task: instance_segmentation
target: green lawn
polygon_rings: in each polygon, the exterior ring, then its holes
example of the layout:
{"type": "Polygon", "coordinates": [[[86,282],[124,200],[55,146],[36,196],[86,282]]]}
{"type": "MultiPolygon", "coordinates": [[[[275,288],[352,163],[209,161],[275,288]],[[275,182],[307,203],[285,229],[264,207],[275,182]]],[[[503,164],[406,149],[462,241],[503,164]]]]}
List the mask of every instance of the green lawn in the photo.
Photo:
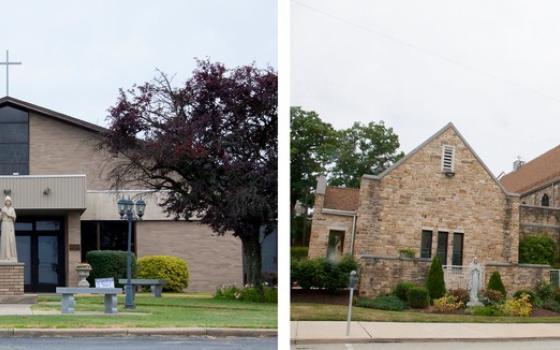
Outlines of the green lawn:
{"type": "Polygon", "coordinates": [[[76,315],[60,315],[60,296],[39,296],[37,304],[33,306],[34,313],[55,313],[42,315],[24,316],[0,316],[0,328],[74,328],[97,327],[101,328],[164,327],[231,327],[254,328],[277,328],[277,306],[273,304],[252,303],[226,300],[216,300],[207,294],[164,294],[162,298],[154,298],[147,294],[136,294],[136,309],[130,311],[124,309],[124,296],[119,296],[119,315],[103,315],[103,296],[80,296],[76,298],[76,315]]]}
{"type": "MultiPolygon", "coordinates": [[[[355,321],[374,321],[397,322],[467,322],[490,323],[560,323],[560,317],[516,317],[494,316],[480,316],[452,314],[440,314],[411,311],[388,311],[357,307],[353,307],[352,319],[355,321]]],[[[338,305],[317,304],[305,303],[293,303],[291,309],[291,318],[295,321],[346,321],[348,306],[338,305]]]]}

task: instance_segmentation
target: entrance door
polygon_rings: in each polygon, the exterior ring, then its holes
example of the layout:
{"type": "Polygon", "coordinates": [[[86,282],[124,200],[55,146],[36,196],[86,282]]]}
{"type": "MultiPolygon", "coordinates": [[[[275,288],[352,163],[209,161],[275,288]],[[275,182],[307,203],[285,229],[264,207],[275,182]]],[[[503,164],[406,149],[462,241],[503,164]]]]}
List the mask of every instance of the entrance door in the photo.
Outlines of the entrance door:
{"type": "Polygon", "coordinates": [[[25,292],[54,292],[56,287],[64,284],[65,277],[64,270],[64,245],[63,236],[64,238],[63,218],[59,217],[38,217],[34,218],[26,217],[22,217],[17,220],[15,224],[18,256],[19,261],[25,263],[24,278],[25,292]]]}

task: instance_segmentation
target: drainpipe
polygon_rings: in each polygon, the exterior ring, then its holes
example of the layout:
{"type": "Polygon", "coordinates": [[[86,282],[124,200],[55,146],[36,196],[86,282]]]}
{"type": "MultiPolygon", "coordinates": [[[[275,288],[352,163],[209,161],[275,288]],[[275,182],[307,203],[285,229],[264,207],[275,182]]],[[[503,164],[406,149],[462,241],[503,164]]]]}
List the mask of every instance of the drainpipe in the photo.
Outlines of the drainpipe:
{"type": "Polygon", "coordinates": [[[352,225],[352,229],[351,250],[351,254],[353,257],[354,253],[354,245],[355,241],[356,223],[357,217],[356,213],[353,217],[352,225]]]}

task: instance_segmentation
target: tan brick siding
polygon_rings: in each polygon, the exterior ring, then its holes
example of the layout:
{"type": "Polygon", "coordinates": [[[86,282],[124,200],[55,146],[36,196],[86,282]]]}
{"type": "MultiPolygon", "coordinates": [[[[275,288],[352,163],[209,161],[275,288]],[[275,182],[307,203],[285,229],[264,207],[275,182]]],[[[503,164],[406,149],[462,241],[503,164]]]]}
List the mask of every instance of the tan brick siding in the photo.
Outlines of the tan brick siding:
{"type": "Polygon", "coordinates": [[[65,248],[66,260],[66,282],[67,286],[77,286],[79,279],[78,275],[76,271],[76,267],[81,261],[81,252],[78,250],[69,250],[70,245],[81,245],[81,235],[80,212],[69,212],[66,217],[66,244],[65,248]]]}
{"type": "Polygon", "coordinates": [[[100,141],[99,134],[47,117],[34,113],[30,113],[30,175],[38,175],[83,174],[87,175],[87,189],[101,190],[110,188],[110,182],[107,176],[115,161],[107,153],[97,150],[97,146],[100,141]]]}
{"type": "Polygon", "coordinates": [[[188,263],[190,276],[188,291],[205,291],[214,292],[216,288],[222,285],[234,285],[241,286],[243,281],[242,254],[241,241],[230,234],[219,236],[208,226],[193,222],[156,221],[137,222],[136,230],[138,246],[137,251],[139,257],[151,255],[171,255],[180,257],[188,263]]]}
{"type": "Polygon", "coordinates": [[[24,292],[24,264],[16,264],[2,263],[0,266],[0,295],[22,295],[24,292]]]}

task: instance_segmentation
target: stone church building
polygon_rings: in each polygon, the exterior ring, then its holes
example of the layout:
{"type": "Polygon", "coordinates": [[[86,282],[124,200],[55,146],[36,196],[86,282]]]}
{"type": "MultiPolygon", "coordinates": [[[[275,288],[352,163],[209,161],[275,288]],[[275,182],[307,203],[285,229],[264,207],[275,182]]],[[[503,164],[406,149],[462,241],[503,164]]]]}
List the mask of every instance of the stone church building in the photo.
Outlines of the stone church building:
{"type": "Polygon", "coordinates": [[[549,265],[527,265],[518,263],[518,246],[520,234],[520,194],[499,182],[451,122],[380,175],[363,175],[359,189],[328,187],[323,177],[318,178],[309,249],[309,256],[335,258],[343,254],[352,254],[360,260],[360,294],[369,296],[389,291],[400,281],[424,282],[432,257],[437,255],[446,267],[446,279],[454,277],[455,287],[466,287],[463,265],[467,267],[475,255],[483,265],[486,278],[494,271],[499,271],[509,291],[532,286],[542,279],[548,278],[549,265]],[[414,251],[414,258],[407,257],[404,251],[414,251]]]}
{"type": "Polygon", "coordinates": [[[166,216],[158,205],[159,194],[140,188],[132,188],[118,192],[113,190],[107,175],[116,160],[97,148],[105,128],[36,105],[9,97],[0,98],[0,196],[11,195],[18,216],[15,224],[18,258],[25,263],[24,278],[26,292],[53,292],[56,286],[75,286],[78,280],[75,266],[85,260],[85,254],[91,250],[126,250],[127,223],[119,219],[116,203],[121,195],[137,199],[142,198],[147,202],[146,213],[142,221],[135,222],[133,230],[133,249],[138,257],[150,255],[175,255],[187,261],[190,272],[190,284],[188,290],[201,291],[214,291],[219,285],[243,284],[243,261],[240,241],[231,235],[219,236],[209,227],[193,221],[176,221],[166,216]]]}

